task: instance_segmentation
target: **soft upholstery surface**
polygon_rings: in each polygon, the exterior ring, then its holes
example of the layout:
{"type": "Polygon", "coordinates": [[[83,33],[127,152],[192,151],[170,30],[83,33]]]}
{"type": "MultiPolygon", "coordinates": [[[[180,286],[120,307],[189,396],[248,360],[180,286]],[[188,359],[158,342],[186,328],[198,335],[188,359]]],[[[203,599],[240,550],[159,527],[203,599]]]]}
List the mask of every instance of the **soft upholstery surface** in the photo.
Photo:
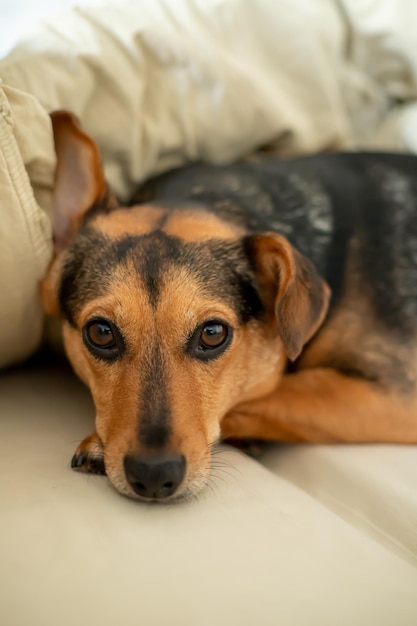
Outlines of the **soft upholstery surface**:
{"type": "Polygon", "coordinates": [[[407,478],[417,450],[405,451],[404,457],[392,449],[363,448],[363,458],[355,448],[282,448],[268,451],[267,466],[225,447],[209,486],[198,499],[178,506],[153,506],[130,501],[117,494],[104,477],[88,477],[69,470],[69,460],[78,441],[93,429],[93,409],[86,391],[67,369],[35,365],[0,377],[0,623],[9,626],[63,626],[76,624],[196,626],[218,624],[242,626],[282,624],[286,626],[413,625],[417,624],[415,522],[416,482],[407,478]],[[392,538],[386,543],[357,520],[366,514],[392,538]],[[393,538],[403,545],[397,550],[393,538]],[[376,456],[376,463],[363,462],[376,456]],[[379,515],[383,503],[385,514],[379,515]]]}
{"type": "Polygon", "coordinates": [[[271,447],[269,451],[262,456],[262,463],[272,471],[304,490],[331,510],[392,551],[417,566],[417,473],[415,469],[417,465],[417,446],[410,446],[367,445],[362,446],[329,446],[271,447]]]}

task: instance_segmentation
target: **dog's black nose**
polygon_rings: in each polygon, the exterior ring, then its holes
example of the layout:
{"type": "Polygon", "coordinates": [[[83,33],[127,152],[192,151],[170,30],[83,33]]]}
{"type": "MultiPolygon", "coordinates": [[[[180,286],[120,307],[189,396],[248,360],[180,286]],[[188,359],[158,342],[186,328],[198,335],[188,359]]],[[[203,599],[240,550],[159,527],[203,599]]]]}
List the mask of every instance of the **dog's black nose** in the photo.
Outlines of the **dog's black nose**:
{"type": "Polygon", "coordinates": [[[145,498],[156,498],[160,499],[165,498],[173,494],[177,489],[184,478],[186,465],[185,456],[177,454],[154,457],[132,456],[126,456],[124,460],[124,467],[126,476],[129,483],[135,492],[139,495],[145,498]]]}

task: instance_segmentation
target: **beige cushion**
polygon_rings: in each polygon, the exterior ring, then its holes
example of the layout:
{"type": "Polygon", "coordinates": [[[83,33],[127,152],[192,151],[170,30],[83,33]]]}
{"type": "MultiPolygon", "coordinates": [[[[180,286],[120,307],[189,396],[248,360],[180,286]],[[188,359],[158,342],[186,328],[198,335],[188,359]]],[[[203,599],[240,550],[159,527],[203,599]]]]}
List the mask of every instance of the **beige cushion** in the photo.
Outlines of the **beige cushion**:
{"type": "Polygon", "coordinates": [[[342,518],[393,552],[417,565],[417,446],[373,445],[375,446],[302,446],[298,447],[272,446],[262,457],[263,464],[276,474],[302,489],[342,518]]]}
{"type": "MultiPolygon", "coordinates": [[[[258,462],[225,447],[220,457],[225,467],[214,471],[210,486],[195,500],[179,506],[152,506],[131,501],[116,493],[105,477],[83,476],[70,470],[69,461],[77,442],[93,429],[93,408],[86,391],[66,369],[36,367],[4,374],[0,379],[0,623],[9,626],[71,626],[75,624],[183,626],[210,626],[214,624],[233,626],[290,626],[415,625],[417,621],[417,571],[410,554],[392,548],[356,522],[365,508],[378,521],[388,472],[382,469],[384,453],[388,464],[393,460],[389,450],[380,449],[381,462],[358,470],[356,449],[325,448],[335,459],[340,452],[347,470],[351,451],[351,484],[346,493],[347,480],[333,471],[335,463],[327,464],[339,501],[358,513],[348,518],[313,494],[326,484],[325,455],[321,455],[322,473],[315,474],[316,457],[308,458],[308,448],[286,449],[285,471],[271,471],[258,462]],[[310,475],[309,494],[288,480],[293,455],[293,474],[300,463],[310,475]]],[[[404,496],[391,501],[392,488],[384,506],[398,508],[398,517],[408,520],[391,528],[400,543],[408,543],[407,532],[415,520],[416,484],[403,479],[408,474],[410,457],[398,455],[391,476],[404,496]]],[[[372,447],[362,449],[372,458],[372,447]]],[[[282,451],[273,452],[278,463],[282,451]]]]}

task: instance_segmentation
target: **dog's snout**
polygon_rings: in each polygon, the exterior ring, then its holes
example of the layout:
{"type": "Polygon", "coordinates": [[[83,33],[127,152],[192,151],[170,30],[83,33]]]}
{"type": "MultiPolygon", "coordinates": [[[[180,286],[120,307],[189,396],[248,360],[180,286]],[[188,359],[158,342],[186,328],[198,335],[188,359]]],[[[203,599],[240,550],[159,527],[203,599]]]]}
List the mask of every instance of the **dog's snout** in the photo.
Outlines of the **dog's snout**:
{"type": "Polygon", "coordinates": [[[132,456],[126,456],[124,460],[124,467],[127,480],[135,492],[142,497],[162,499],[172,495],[177,489],[184,478],[186,465],[185,456],[178,454],[169,455],[154,457],[132,456]]]}

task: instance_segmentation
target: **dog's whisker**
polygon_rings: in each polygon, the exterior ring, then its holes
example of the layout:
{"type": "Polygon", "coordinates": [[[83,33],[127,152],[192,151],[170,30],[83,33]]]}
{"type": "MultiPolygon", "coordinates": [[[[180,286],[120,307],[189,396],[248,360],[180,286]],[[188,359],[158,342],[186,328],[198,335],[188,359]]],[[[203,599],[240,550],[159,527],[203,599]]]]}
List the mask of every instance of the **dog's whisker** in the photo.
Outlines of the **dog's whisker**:
{"type": "Polygon", "coordinates": [[[223,468],[215,468],[212,473],[211,475],[216,477],[220,477],[224,480],[226,481],[229,479],[231,479],[235,481],[239,479],[239,476],[235,474],[229,472],[223,468]]]}
{"type": "Polygon", "coordinates": [[[209,487],[211,492],[214,496],[218,496],[221,492],[221,488],[220,483],[221,483],[226,486],[227,486],[228,482],[223,478],[212,473],[210,473],[210,474],[207,478],[207,484],[209,487]]]}
{"type": "Polygon", "coordinates": [[[215,484],[214,486],[210,477],[208,477],[207,480],[206,484],[206,488],[210,490],[211,494],[214,496],[216,496],[215,484]]]}
{"type": "Polygon", "coordinates": [[[218,478],[227,484],[229,479],[235,481],[239,480],[239,472],[235,473],[229,471],[223,467],[214,467],[211,472],[210,475],[215,478],[217,479],[218,478]]]}

